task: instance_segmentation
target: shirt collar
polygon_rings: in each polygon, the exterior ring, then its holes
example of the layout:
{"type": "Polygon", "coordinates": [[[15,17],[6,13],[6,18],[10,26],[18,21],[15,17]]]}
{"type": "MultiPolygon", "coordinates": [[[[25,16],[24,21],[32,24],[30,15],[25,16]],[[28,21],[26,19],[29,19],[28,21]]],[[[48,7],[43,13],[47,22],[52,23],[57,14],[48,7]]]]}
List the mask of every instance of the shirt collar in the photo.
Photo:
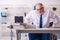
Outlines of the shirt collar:
{"type": "MultiPolygon", "coordinates": [[[[39,15],[37,16],[41,15],[41,13],[37,13],[37,12],[36,10],[36,15],[39,15]]],[[[42,15],[44,15],[45,11],[44,12],[42,15]]]]}

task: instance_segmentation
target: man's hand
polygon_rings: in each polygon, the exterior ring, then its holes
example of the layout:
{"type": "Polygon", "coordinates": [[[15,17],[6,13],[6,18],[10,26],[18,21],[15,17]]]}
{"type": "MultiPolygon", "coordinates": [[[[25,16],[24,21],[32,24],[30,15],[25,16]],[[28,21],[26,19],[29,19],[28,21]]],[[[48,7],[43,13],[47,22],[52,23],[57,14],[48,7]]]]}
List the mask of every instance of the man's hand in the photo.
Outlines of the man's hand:
{"type": "Polygon", "coordinates": [[[27,26],[27,24],[25,23],[20,23],[20,25],[27,26]]]}

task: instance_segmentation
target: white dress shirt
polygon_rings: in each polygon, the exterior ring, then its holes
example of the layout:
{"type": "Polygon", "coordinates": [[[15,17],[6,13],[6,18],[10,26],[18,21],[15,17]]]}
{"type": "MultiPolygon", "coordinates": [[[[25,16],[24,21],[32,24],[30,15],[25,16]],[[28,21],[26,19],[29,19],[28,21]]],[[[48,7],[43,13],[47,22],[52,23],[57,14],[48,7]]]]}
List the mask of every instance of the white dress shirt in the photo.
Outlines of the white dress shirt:
{"type": "MultiPolygon", "coordinates": [[[[53,26],[51,27],[55,27],[55,25],[56,25],[58,21],[58,17],[52,12],[49,10],[45,10],[42,16],[42,20],[43,24],[42,22],[43,26],[42,24],[43,28],[49,27],[49,24],[51,20],[53,22],[53,26]]],[[[28,25],[32,25],[32,23],[32,21],[34,26],[35,24],[36,28],[39,28],[40,20],[40,14],[35,11],[37,10],[34,10],[32,11],[28,14],[27,15],[24,19],[24,23],[27,23],[28,25]]]]}

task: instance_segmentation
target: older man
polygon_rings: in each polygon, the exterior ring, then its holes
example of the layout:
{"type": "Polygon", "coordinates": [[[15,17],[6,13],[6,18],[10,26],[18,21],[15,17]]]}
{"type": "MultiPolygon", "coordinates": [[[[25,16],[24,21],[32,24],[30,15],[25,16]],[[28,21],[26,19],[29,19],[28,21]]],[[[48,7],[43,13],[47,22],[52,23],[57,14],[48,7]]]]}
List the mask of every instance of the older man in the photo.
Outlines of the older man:
{"type": "MultiPolygon", "coordinates": [[[[46,28],[55,27],[56,23],[57,25],[58,19],[58,18],[52,11],[44,9],[44,7],[42,3],[37,3],[36,6],[36,10],[31,11],[29,14],[28,13],[24,20],[24,23],[27,23],[23,25],[26,25],[24,26],[29,25],[35,25],[37,29],[38,28],[46,28]],[[54,19],[52,20],[53,24],[54,25],[50,26],[49,27],[50,19],[54,19]]],[[[50,33],[29,33],[29,40],[50,40],[50,33]]]]}

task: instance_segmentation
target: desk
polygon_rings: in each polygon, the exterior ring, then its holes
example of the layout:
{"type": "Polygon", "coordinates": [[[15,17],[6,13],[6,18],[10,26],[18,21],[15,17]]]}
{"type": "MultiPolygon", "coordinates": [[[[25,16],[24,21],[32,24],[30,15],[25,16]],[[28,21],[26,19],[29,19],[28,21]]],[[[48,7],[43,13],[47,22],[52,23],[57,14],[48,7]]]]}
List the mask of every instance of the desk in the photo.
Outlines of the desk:
{"type": "Polygon", "coordinates": [[[21,35],[20,33],[54,33],[52,34],[56,33],[60,33],[60,28],[39,28],[35,29],[15,29],[16,31],[17,36],[17,40],[21,40],[20,36],[21,38],[21,35]]]}

